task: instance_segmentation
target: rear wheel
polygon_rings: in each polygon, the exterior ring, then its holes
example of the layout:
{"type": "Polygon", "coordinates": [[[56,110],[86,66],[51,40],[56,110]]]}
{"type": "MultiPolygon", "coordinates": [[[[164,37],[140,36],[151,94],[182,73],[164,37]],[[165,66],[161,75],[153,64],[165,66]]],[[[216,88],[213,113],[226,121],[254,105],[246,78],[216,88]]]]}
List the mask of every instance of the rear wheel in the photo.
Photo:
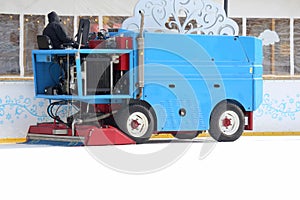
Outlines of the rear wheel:
{"type": "Polygon", "coordinates": [[[216,140],[220,142],[233,141],[237,140],[242,134],[244,130],[245,122],[244,118],[244,114],[240,107],[232,103],[226,102],[222,102],[214,109],[211,115],[210,121],[210,125],[209,134],[216,140]]]}
{"type": "Polygon", "coordinates": [[[128,108],[121,111],[115,116],[115,119],[116,123],[120,130],[121,130],[138,143],[142,143],[148,141],[154,131],[155,125],[154,117],[151,111],[146,107],[140,104],[130,104],[128,108]]]}

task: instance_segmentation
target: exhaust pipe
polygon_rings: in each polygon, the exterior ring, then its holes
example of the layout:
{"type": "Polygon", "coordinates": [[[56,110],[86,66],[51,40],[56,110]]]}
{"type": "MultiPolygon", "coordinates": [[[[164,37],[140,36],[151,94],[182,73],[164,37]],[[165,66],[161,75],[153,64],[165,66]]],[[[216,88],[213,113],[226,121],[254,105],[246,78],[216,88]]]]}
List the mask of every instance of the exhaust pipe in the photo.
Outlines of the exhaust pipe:
{"type": "Polygon", "coordinates": [[[140,10],[139,12],[141,16],[141,19],[140,30],[139,34],[137,38],[138,52],[138,82],[137,84],[139,91],[136,98],[139,99],[141,98],[143,94],[144,82],[144,39],[143,35],[144,23],[144,15],[143,11],[140,10]]]}

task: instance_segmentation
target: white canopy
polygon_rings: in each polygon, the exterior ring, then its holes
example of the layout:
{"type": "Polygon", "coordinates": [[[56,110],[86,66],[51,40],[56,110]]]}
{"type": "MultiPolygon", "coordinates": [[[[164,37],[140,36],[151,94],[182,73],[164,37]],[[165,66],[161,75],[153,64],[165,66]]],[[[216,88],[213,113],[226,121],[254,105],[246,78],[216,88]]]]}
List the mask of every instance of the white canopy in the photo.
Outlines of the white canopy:
{"type": "Polygon", "coordinates": [[[134,7],[138,0],[108,0],[110,1],[102,0],[10,0],[1,2],[0,13],[13,13],[17,14],[21,13],[26,14],[44,14],[54,10],[61,15],[93,15],[97,16],[102,15],[118,15],[131,16],[133,12],[134,7]]]}
{"type": "MultiPolygon", "coordinates": [[[[55,9],[60,15],[94,15],[98,16],[109,15],[132,16],[134,8],[138,0],[1,0],[0,13],[31,14],[44,14],[55,9]]],[[[249,1],[243,0],[228,0],[229,4],[229,16],[232,17],[281,17],[300,17],[300,7],[299,0],[253,0],[249,1]]],[[[218,3],[222,3],[224,0],[214,0],[218,3]]]]}

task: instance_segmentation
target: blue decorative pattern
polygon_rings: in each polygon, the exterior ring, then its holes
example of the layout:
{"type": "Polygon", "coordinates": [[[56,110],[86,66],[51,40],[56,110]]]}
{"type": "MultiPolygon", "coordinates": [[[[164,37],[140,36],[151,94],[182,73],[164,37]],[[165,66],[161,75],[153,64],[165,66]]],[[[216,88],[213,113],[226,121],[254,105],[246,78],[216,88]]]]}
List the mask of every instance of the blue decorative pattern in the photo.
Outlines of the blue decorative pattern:
{"type": "Polygon", "coordinates": [[[29,98],[22,95],[18,96],[20,97],[14,98],[10,96],[6,96],[4,99],[0,98],[0,124],[8,123],[13,124],[14,124],[16,119],[17,120],[27,119],[30,117],[35,117],[39,123],[40,122],[41,122],[49,120],[49,118],[46,112],[45,112],[47,104],[45,100],[38,100],[34,98],[29,98]]]}
{"type": "Polygon", "coordinates": [[[275,120],[281,121],[285,119],[295,121],[297,117],[298,114],[300,114],[300,94],[295,94],[295,96],[294,97],[288,96],[285,97],[280,100],[274,99],[271,98],[271,94],[270,93],[266,93],[263,98],[263,102],[260,107],[255,113],[256,118],[257,117],[261,117],[264,115],[269,115],[275,120]]]}

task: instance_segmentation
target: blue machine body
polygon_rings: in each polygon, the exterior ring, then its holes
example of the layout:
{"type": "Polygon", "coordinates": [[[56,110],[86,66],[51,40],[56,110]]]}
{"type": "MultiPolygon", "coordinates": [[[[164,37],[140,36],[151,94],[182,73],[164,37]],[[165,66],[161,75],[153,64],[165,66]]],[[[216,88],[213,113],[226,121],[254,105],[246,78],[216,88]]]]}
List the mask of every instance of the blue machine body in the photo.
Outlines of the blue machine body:
{"type": "MultiPolygon", "coordinates": [[[[246,113],[256,110],[262,101],[262,75],[263,71],[262,64],[262,41],[254,37],[217,36],[150,33],[145,32],[144,37],[144,86],[141,100],[149,104],[154,109],[157,121],[157,131],[173,131],[208,130],[211,112],[217,104],[225,100],[230,100],[241,106],[246,113]]],[[[115,104],[127,100],[137,98],[138,91],[137,87],[139,66],[138,59],[138,50],[135,33],[128,33],[133,39],[133,49],[89,49],[41,50],[34,50],[32,53],[35,88],[36,97],[54,100],[76,100],[93,104],[115,104]],[[112,92],[103,94],[85,94],[84,90],[85,84],[83,80],[85,75],[82,58],[88,56],[100,54],[112,59],[113,56],[127,54],[129,58],[128,69],[122,79],[127,80],[127,89],[125,93],[112,92]],[[66,56],[74,58],[76,65],[76,85],[77,91],[71,95],[45,94],[45,88],[57,84],[62,72],[58,60],[60,56],[66,56]]],[[[113,87],[117,87],[118,83],[114,83],[113,87]]]]}

